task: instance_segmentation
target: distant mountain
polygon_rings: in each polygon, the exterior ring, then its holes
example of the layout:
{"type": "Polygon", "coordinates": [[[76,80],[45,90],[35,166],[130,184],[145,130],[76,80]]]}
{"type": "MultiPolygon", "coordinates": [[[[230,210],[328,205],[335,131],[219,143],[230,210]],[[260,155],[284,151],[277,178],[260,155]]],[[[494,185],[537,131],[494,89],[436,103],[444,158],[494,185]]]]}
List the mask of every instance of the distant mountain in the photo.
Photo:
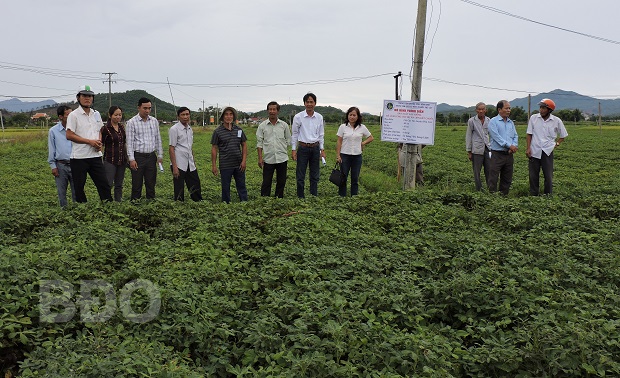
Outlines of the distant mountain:
{"type": "Polygon", "coordinates": [[[457,105],[450,105],[445,103],[441,103],[437,105],[437,110],[436,108],[437,113],[451,113],[449,112],[456,113],[461,113],[471,109],[466,107],[457,105]]]}
{"type": "Polygon", "coordinates": [[[17,98],[13,98],[8,100],[0,101],[0,109],[4,109],[10,112],[28,112],[57,105],[56,102],[52,100],[48,100],[33,102],[24,102],[17,98]]]}
{"type": "MultiPolygon", "coordinates": [[[[122,108],[126,119],[133,117],[137,112],[137,104],[139,99],[143,97],[149,98],[152,102],[153,108],[151,115],[155,116],[156,111],[158,114],[158,118],[161,118],[161,113],[164,112],[176,118],[176,113],[174,105],[156,97],[143,90],[131,90],[126,92],[116,93],[112,93],[112,99],[111,103],[122,108]]],[[[107,115],[109,107],[109,102],[108,93],[99,93],[95,95],[93,107],[103,115],[107,115]]]]}
{"type": "MultiPolygon", "coordinates": [[[[173,104],[163,101],[143,90],[131,90],[126,92],[116,93],[112,93],[112,105],[120,106],[123,110],[125,114],[125,119],[128,119],[137,114],[137,106],[138,100],[142,97],[149,98],[153,104],[153,109],[151,115],[156,116],[161,119],[165,112],[167,118],[176,119],[176,112],[173,104]]],[[[93,108],[100,112],[104,119],[107,119],[107,115],[109,107],[109,102],[108,93],[96,93],[93,108]]],[[[56,108],[59,104],[49,100],[50,104],[43,105],[39,110],[49,114],[54,118],[56,115],[56,108]]],[[[63,103],[74,108],[78,105],[74,102],[63,103]]],[[[0,109],[3,108],[1,101],[0,103],[0,109]]]]}
{"type": "MultiPolygon", "coordinates": [[[[575,92],[556,89],[552,91],[538,94],[531,97],[531,111],[538,110],[537,104],[544,98],[551,98],[556,104],[557,110],[566,109],[580,109],[583,113],[594,114],[598,114],[599,102],[601,106],[601,113],[603,116],[620,115],[620,99],[599,99],[592,97],[582,95],[575,92]]],[[[437,113],[452,113],[456,114],[467,113],[475,114],[475,106],[467,107],[442,103],[437,105],[437,113]]],[[[522,107],[527,113],[528,107],[528,97],[523,97],[514,99],[509,101],[512,107],[522,107]]],[[[495,103],[487,103],[487,106],[495,106],[495,103]]]]}
{"type": "MultiPolygon", "coordinates": [[[[567,109],[578,109],[585,113],[592,114],[598,114],[599,102],[601,106],[601,115],[606,116],[620,114],[620,99],[599,99],[579,94],[575,92],[556,89],[550,92],[541,93],[531,97],[532,110],[538,110],[537,104],[544,98],[551,98],[556,104],[556,110],[567,109]]],[[[510,101],[511,107],[522,106],[527,112],[528,104],[528,98],[524,97],[510,101]]]]}
{"type": "MultiPolygon", "coordinates": [[[[281,118],[290,116],[302,111],[306,108],[302,105],[284,104],[281,106],[279,114],[281,118]]],[[[317,112],[324,116],[331,115],[336,115],[339,117],[344,117],[344,111],[340,109],[330,106],[316,106],[315,109],[317,112]]],[[[268,114],[267,110],[262,110],[251,114],[252,116],[262,118],[267,118],[268,114]]]]}

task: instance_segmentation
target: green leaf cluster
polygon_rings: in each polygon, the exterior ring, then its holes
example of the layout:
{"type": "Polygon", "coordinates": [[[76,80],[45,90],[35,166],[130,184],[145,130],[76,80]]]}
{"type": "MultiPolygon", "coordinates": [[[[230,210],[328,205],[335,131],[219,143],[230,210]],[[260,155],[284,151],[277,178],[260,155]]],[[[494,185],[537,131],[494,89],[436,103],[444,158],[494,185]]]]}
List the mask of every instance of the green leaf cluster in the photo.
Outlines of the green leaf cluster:
{"type": "MultiPolygon", "coordinates": [[[[395,146],[377,142],[365,149],[361,196],[341,199],[332,184],[321,182],[319,198],[294,199],[294,163],[290,163],[286,199],[262,198],[255,193],[247,203],[219,204],[219,183],[203,169],[205,202],[171,202],[172,185],[167,175],[160,175],[157,200],[150,202],[99,204],[91,187],[89,204],[57,209],[53,180],[45,163],[45,143],[36,140],[0,146],[2,169],[0,228],[0,368],[26,377],[49,376],[85,377],[118,376],[198,377],[203,376],[549,377],[620,376],[620,205],[617,168],[608,163],[617,129],[600,136],[596,130],[575,129],[556,155],[556,195],[552,197],[527,197],[526,158],[517,156],[513,189],[508,197],[473,192],[471,168],[463,150],[463,132],[439,129],[437,146],[424,148],[427,185],[409,193],[379,185],[395,179],[395,146]],[[39,317],[39,281],[58,279],[77,285],[83,280],[105,280],[118,292],[126,283],[139,278],[153,282],[161,291],[162,307],[154,321],[138,324],[125,320],[120,310],[104,323],[81,322],[79,313],[67,323],[43,323],[39,317]]],[[[206,167],[208,130],[197,130],[196,143],[199,168],[206,167]]],[[[262,180],[254,157],[248,163],[248,187],[255,192],[262,180]]],[[[132,297],[133,309],[148,307],[148,297],[139,293],[132,297]]],[[[328,158],[333,158],[334,141],[329,139],[328,158]]],[[[77,293],[72,299],[79,309],[80,297],[77,293]]]]}

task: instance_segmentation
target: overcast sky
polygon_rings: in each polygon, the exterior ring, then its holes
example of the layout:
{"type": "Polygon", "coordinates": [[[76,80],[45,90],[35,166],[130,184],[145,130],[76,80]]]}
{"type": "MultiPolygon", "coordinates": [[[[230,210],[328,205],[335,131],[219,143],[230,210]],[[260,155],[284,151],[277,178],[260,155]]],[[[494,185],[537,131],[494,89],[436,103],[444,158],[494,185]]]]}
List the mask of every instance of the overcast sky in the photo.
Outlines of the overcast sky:
{"type": "MultiPolygon", "coordinates": [[[[311,90],[318,96],[318,105],[330,105],[343,109],[358,105],[363,112],[379,114],[383,100],[394,98],[395,73],[403,71],[402,98],[411,99],[410,75],[417,0],[324,0],[304,1],[282,0],[198,0],[24,1],[6,0],[2,8],[2,54],[0,66],[0,95],[51,98],[59,102],[73,99],[80,85],[89,84],[98,92],[108,92],[102,72],[116,72],[112,92],[143,89],[163,100],[196,110],[204,105],[230,105],[247,112],[262,110],[270,100],[301,105],[303,95],[311,90]],[[348,82],[341,79],[372,77],[348,82]]],[[[494,7],[518,16],[610,40],[615,43],[606,42],[499,14],[461,0],[428,0],[426,51],[422,87],[422,100],[455,105],[472,106],[479,101],[493,104],[502,99],[512,99],[559,88],[601,98],[620,98],[620,44],[620,24],[617,20],[619,0],[545,0],[477,0],[479,4],[494,7]],[[497,90],[439,82],[434,79],[503,89],[497,90]]]]}

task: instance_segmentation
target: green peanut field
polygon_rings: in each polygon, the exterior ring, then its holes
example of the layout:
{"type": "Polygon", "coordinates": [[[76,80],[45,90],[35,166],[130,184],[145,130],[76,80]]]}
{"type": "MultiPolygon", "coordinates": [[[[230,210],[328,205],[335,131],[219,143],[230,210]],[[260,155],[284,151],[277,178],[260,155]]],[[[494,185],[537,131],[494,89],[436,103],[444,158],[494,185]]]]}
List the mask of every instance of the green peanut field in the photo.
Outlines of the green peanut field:
{"type": "MultiPolygon", "coordinates": [[[[220,203],[220,181],[210,172],[210,129],[195,128],[194,148],[205,201],[172,202],[172,176],[169,169],[158,175],[156,201],[129,202],[131,178],[127,171],[123,203],[100,203],[91,180],[86,184],[89,203],[59,209],[53,176],[47,163],[47,130],[5,131],[0,138],[0,373],[7,377],[534,377],[620,376],[620,125],[599,127],[568,123],[569,136],[555,152],[554,196],[529,197],[524,125],[518,125],[520,149],[515,158],[514,180],[508,197],[475,192],[471,167],[465,151],[465,125],[436,127],[435,145],[424,148],[425,185],[405,193],[397,181],[396,144],[381,142],[379,125],[368,126],[376,139],[364,150],[359,197],[338,198],[336,187],[327,180],[334,163],[337,125],[326,126],[327,167],[322,168],[318,197],[298,200],[295,193],[295,162],[289,161],[285,199],[260,197],[261,172],[257,164],[254,127],[244,126],[248,139],[247,184],[250,200],[240,204],[233,184],[231,205],[220,203]],[[127,299],[125,288],[139,279],[149,283],[158,293],[138,289],[127,299]],[[76,310],[71,318],[54,322],[42,311],[60,312],[69,308],[76,310]],[[157,308],[150,321],[139,322],[126,314],[150,311],[157,308]],[[72,290],[47,290],[51,281],[68,283],[72,290]],[[110,290],[94,290],[91,299],[83,289],[94,282],[110,290]],[[93,321],[108,305],[112,297],[112,311],[101,321],[93,321]]],[[[167,169],[167,127],[161,127],[167,169]]]]}

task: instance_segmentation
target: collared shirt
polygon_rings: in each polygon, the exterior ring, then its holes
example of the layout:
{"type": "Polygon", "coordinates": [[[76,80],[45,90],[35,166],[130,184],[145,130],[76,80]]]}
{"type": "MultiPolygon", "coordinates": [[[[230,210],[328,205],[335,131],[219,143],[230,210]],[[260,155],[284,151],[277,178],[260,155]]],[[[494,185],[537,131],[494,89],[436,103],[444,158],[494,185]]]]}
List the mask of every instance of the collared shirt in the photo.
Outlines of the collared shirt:
{"type": "Polygon", "coordinates": [[[51,169],[57,168],[56,161],[59,160],[68,160],[71,158],[72,146],[72,142],[66,139],[66,131],[61,122],[59,122],[48,130],[48,162],[51,169]]]}
{"type": "MultiPolygon", "coordinates": [[[[103,124],[103,122],[99,112],[91,108],[88,115],[80,105],[78,108],[71,112],[68,117],[66,129],[72,131],[80,137],[92,140],[100,140],[99,132],[103,124]]],[[[78,143],[72,142],[72,150],[71,159],[84,159],[102,156],[102,152],[97,150],[89,144],[78,143]]]]}
{"type": "Polygon", "coordinates": [[[341,154],[352,155],[362,155],[362,149],[361,145],[363,137],[368,138],[371,134],[365,125],[361,124],[354,128],[348,123],[346,124],[341,124],[337,132],[337,136],[342,137],[342,143],[340,151],[341,154]]]}
{"type": "Polygon", "coordinates": [[[312,116],[309,116],[305,110],[294,116],[292,126],[292,133],[291,140],[292,150],[296,150],[298,142],[308,143],[310,144],[318,142],[321,150],[324,150],[324,124],[322,115],[315,111],[312,116]]]}
{"type": "Polygon", "coordinates": [[[190,171],[196,170],[195,162],[192,151],[193,141],[193,131],[190,125],[185,126],[180,122],[178,122],[172,126],[169,131],[169,146],[174,147],[174,156],[175,154],[177,168],[183,171],[188,171],[188,166],[190,171]]]}
{"type": "Polygon", "coordinates": [[[466,151],[478,155],[484,154],[485,147],[489,148],[489,141],[488,126],[491,118],[484,116],[484,122],[482,122],[477,115],[468,120],[466,136],[466,151]]]}
{"type": "Polygon", "coordinates": [[[511,145],[518,146],[518,137],[514,123],[509,117],[505,121],[499,114],[497,116],[491,119],[488,126],[488,130],[490,139],[490,149],[498,151],[508,151],[511,145]]]}
{"type": "Polygon", "coordinates": [[[248,139],[242,129],[235,124],[233,124],[231,130],[226,129],[222,123],[218,128],[215,129],[210,144],[218,146],[219,156],[219,170],[239,167],[243,159],[242,150],[242,144],[248,139]]]}
{"type": "Polygon", "coordinates": [[[291,133],[287,123],[279,119],[276,122],[274,126],[268,118],[259,125],[256,133],[257,143],[257,148],[261,148],[263,151],[263,161],[268,164],[278,164],[288,161],[288,144],[291,137],[291,133]]]}
{"type": "Polygon", "coordinates": [[[123,125],[119,124],[117,132],[110,122],[107,125],[101,128],[101,140],[104,152],[103,157],[105,161],[117,166],[125,165],[127,161],[126,142],[126,134],[123,125]]]}
{"type": "Polygon", "coordinates": [[[535,114],[531,116],[526,133],[532,135],[530,147],[531,156],[540,160],[543,150],[548,156],[552,153],[555,147],[556,137],[563,138],[569,135],[561,119],[551,114],[546,121],[540,114],[535,114]]]}
{"type": "Polygon", "coordinates": [[[129,161],[135,160],[134,155],[135,152],[144,153],[150,153],[157,151],[158,158],[163,159],[163,152],[159,127],[159,123],[156,118],[150,116],[145,120],[142,119],[139,114],[130,119],[127,123],[126,127],[127,145],[127,152],[129,161]]]}

